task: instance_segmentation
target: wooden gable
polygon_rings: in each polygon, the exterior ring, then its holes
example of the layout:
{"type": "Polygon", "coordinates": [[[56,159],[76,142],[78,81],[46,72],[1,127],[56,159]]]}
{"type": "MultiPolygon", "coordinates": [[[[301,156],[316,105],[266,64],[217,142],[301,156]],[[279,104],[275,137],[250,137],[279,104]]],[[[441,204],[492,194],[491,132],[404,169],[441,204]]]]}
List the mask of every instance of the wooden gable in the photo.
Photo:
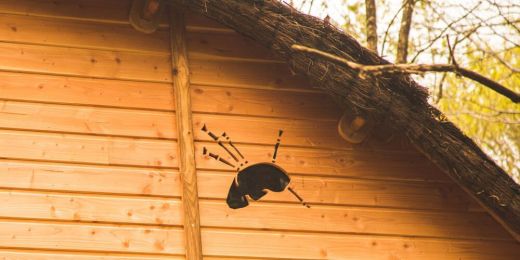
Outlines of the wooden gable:
{"type": "MultiPolygon", "coordinates": [[[[516,259],[520,246],[481,206],[398,135],[388,141],[376,139],[362,145],[349,145],[340,138],[336,130],[341,111],[331,98],[307,83],[305,78],[292,74],[289,66],[250,40],[223,26],[188,12],[186,16],[186,43],[189,61],[192,116],[203,256],[208,259],[516,259]],[[226,132],[251,162],[270,161],[278,129],[285,130],[277,162],[292,176],[292,186],[312,205],[311,209],[304,208],[287,192],[273,193],[243,209],[231,210],[224,201],[235,172],[202,154],[202,147],[224,154],[200,128],[205,124],[216,133],[226,132]]],[[[0,168],[0,256],[4,259],[185,259],[186,246],[183,226],[182,181],[179,174],[178,138],[171,67],[169,22],[165,19],[157,33],[146,35],[133,30],[127,22],[130,1],[0,0],[0,168]]]]}

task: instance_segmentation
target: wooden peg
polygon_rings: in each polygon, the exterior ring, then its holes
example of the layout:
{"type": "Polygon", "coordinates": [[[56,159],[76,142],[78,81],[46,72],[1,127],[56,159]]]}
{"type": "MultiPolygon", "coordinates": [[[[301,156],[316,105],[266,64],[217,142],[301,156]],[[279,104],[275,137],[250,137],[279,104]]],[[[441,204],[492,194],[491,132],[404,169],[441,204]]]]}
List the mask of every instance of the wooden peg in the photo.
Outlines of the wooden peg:
{"type": "Polygon", "coordinates": [[[152,33],[156,31],[159,26],[160,18],[165,8],[165,4],[164,1],[158,0],[133,0],[129,16],[129,21],[132,26],[137,30],[141,32],[148,33],[152,33]]]}
{"type": "Polygon", "coordinates": [[[347,141],[351,143],[356,144],[363,142],[372,131],[374,123],[365,117],[351,113],[351,111],[345,111],[338,124],[338,131],[341,137],[347,141]]]}

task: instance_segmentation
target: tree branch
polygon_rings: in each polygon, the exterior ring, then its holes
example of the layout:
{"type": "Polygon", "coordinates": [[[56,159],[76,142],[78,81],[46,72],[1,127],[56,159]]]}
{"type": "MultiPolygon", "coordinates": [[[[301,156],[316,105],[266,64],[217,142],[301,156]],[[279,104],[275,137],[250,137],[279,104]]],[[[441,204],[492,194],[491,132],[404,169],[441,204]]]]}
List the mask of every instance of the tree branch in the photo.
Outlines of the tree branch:
{"type": "Polygon", "coordinates": [[[318,55],[326,58],[332,61],[346,65],[351,68],[357,70],[361,73],[381,74],[388,73],[398,73],[421,74],[427,72],[451,72],[473,80],[483,85],[508,98],[515,103],[520,103],[520,94],[516,93],[497,82],[477,73],[460,67],[456,65],[446,64],[399,64],[377,65],[364,65],[354,62],[345,59],[332,54],[315,49],[295,44],[290,47],[294,50],[318,55]]]}

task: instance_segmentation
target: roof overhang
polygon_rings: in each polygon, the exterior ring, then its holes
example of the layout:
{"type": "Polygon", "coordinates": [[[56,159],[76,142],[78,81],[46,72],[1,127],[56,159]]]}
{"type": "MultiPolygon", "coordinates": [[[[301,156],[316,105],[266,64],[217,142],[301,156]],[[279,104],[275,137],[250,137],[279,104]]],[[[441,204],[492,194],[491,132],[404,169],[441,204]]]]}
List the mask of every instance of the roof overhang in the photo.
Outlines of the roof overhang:
{"type": "Polygon", "coordinates": [[[260,43],[288,61],[295,72],[306,75],[315,85],[331,95],[345,108],[370,114],[378,122],[391,121],[393,129],[404,133],[414,146],[451,177],[465,190],[479,201],[516,239],[520,241],[520,186],[470,139],[466,136],[453,124],[445,119],[442,113],[427,102],[428,92],[407,75],[359,77],[358,72],[348,67],[342,66],[319,57],[291,51],[292,44],[298,44],[318,49],[361,64],[386,64],[390,63],[362,46],[352,37],[317,18],[303,14],[282,2],[274,0],[219,0],[167,0],[181,8],[185,8],[213,19],[260,43]]]}

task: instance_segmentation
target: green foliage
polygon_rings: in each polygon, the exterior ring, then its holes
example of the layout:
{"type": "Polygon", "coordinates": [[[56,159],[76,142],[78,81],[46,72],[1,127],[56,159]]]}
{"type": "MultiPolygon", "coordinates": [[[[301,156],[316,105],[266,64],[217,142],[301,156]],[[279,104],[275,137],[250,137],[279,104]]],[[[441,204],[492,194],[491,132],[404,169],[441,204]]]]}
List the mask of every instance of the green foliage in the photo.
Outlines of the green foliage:
{"type": "MultiPolygon", "coordinates": [[[[466,79],[462,79],[456,76],[448,75],[442,91],[442,95],[437,106],[467,135],[477,142],[479,146],[513,177],[520,184],[520,105],[515,104],[508,99],[483,86],[466,79]]],[[[466,56],[468,68],[494,79],[516,92],[520,92],[520,74],[511,72],[507,67],[492,56],[486,53],[477,51],[469,51],[466,56]]],[[[502,54],[504,60],[512,61],[512,67],[520,68],[520,63],[517,57],[520,57],[520,47],[516,47],[502,54]]],[[[439,95],[439,87],[433,95],[439,95]]]]}

